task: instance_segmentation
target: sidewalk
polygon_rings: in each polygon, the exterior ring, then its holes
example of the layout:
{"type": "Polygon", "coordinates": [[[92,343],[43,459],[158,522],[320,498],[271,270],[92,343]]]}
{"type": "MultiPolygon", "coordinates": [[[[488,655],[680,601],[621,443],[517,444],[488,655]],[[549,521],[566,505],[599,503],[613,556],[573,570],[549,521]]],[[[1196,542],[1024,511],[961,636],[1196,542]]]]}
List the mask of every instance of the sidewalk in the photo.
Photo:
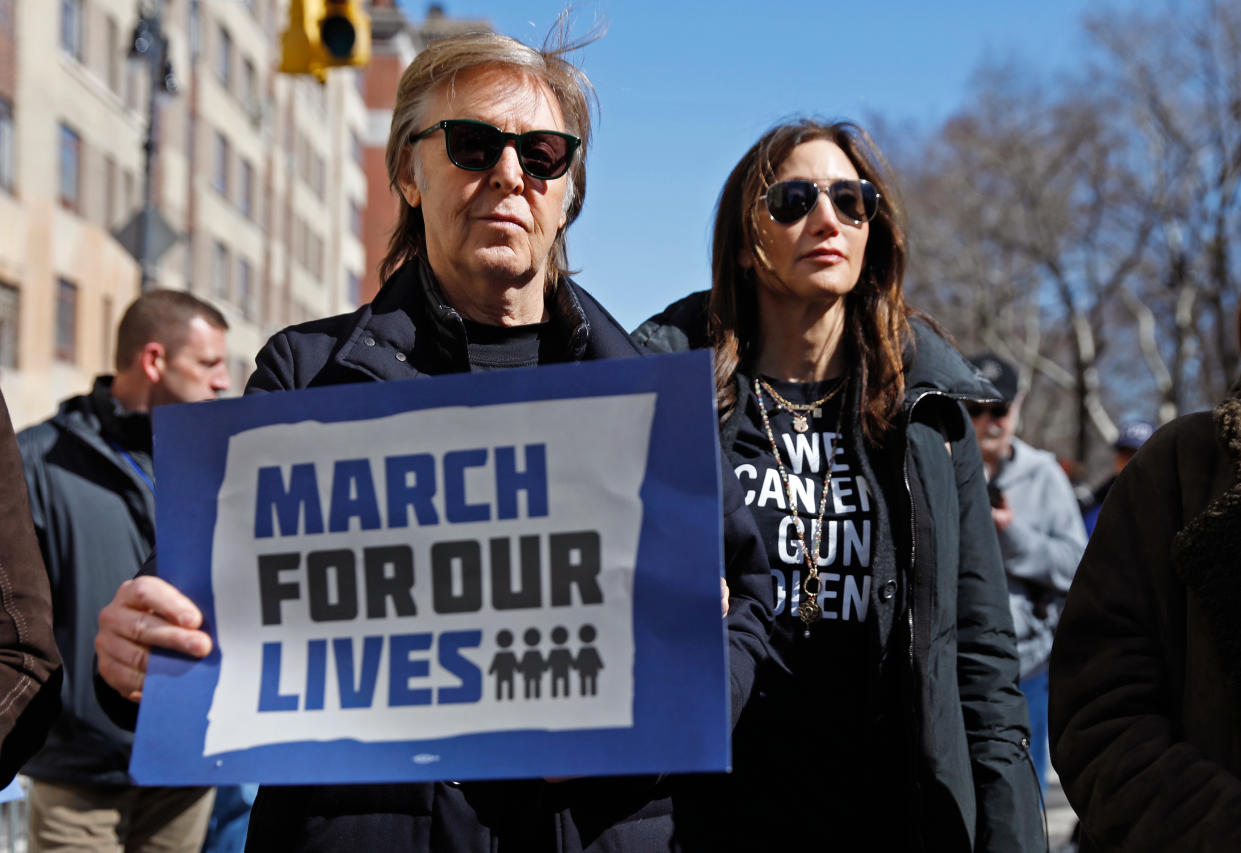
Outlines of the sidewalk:
{"type": "Polygon", "coordinates": [[[1046,795],[1046,809],[1050,851],[1054,853],[1067,843],[1077,821],[1075,814],[1065,797],[1054,769],[1049,767],[1048,789],[1046,795]]]}

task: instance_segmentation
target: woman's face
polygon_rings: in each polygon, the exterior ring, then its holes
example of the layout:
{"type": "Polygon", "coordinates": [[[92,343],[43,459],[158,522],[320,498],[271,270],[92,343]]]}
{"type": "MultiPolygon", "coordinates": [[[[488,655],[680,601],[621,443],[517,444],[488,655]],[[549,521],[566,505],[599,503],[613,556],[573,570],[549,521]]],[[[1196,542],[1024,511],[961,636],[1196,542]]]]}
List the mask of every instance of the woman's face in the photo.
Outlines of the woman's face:
{"type": "MultiPolygon", "coordinates": [[[[761,244],[771,265],[770,273],[759,276],[763,288],[771,295],[810,301],[839,298],[850,292],[858,282],[863,264],[869,229],[868,221],[857,225],[840,216],[825,193],[821,193],[815,207],[803,218],[787,225],[772,220],[764,209],[759,212],[761,244]]],[[[839,179],[859,180],[859,173],[839,145],[825,139],[815,139],[796,146],[776,171],[775,180],[810,179],[822,188],[839,179]]],[[[746,250],[740,260],[744,267],[755,266],[754,256],[746,250]]]]}

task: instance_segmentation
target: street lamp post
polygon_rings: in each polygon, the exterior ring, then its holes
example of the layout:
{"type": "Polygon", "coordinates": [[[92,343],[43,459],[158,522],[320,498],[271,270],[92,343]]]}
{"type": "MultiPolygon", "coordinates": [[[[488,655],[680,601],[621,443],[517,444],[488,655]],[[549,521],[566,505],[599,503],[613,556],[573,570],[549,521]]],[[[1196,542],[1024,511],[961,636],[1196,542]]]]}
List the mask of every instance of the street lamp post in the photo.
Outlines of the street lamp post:
{"type": "Polygon", "coordinates": [[[153,6],[145,4],[139,9],[139,18],[134,30],[129,56],[130,60],[145,63],[149,84],[147,107],[148,124],[143,149],[144,154],[143,167],[144,174],[143,205],[140,212],[134,253],[141,266],[141,290],[145,292],[156,286],[155,265],[161,251],[157,244],[156,230],[159,219],[154,199],[153,176],[159,141],[160,92],[175,95],[178,89],[170,61],[168,40],[162,28],[162,16],[165,0],[156,0],[153,6]]]}

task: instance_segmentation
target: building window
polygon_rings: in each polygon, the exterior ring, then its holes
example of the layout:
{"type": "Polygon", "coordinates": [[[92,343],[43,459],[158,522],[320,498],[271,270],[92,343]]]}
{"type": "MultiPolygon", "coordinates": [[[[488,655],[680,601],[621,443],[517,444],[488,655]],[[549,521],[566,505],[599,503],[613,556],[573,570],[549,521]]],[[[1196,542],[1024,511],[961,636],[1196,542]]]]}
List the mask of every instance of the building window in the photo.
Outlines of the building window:
{"type": "Polygon", "coordinates": [[[363,207],[357,202],[353,200],[350,204],[351,224],[353,234],[361,239],[364,225],[363,220],[363,207]]]}
{"type": "Polygon", "coordinates": [[[106,229],[112,229],[117,220],[117,213],[118,171],[116,161],[110,156],[105,156],[104,183],[104,199],[103,224],[106,229]]]}
{"type": "Polygon", "coordinates": [[[212,183],[213,188],[224,195],[228,196],[230,153],[230,147],[228,139],[222,133],[216,132],[215,137],[214,159],[212,183]]]}
{"type": "Polygon", "coordinates": [[[243,61],[242,67],[241,94],[246,109],[256,108],[258,104],[257,82],[256,69],[253,62],[248,58],[243,61]]]}
{"type": "Polygon", "coordinates": [[[83,5],[82,0],[61,0],[61,46],[63,50],[78,61],[82,61],[82,39],[83,5]]]}
{"type": "Polygon", "coordinates": [[[363,167],[364,153],[364,147],[360,138],[356,132],[351,132],[351,143],[352,157],[359,168],[363,167]]]}
{"type": "Polygon", "coordinates": [[[60,201],[63,206],[76,212],[79,208],[79,191],[81,144],[80,136],[66,125],[60,124],[59,160],[60,172],[60,201]]]}
{"type": "Polygon", "coordinates": [[[347,275],[347,285],[348,297],[352,305],[356,306],[360,306],[362,302],[361,280],[358,275],[348,270],[347,275]]]}
{"type": "Polygon", "coordinates": [[[233,51],[231,34],[221,26],[218,31],[219,35],[216,57],[216,74],[221,84],[226,90],[231,89],[232,77],[232,55],[233,51]]]}
{"type": "Polygon", "coordinates": [[[14,126],[11,102],[5,98],[0,97],[0,188],[8,192],[13,192],[15,171],[14,166],[15,153],[14,126]]]}
{"type": "Polygon", "coordinates": [[[112,297],[104,295],[102,299],[101,328],[101,364],[111,365],[114,359],[113,338],[115,333],[114,314],[114,305],[112,297]]]}
{"type": "Polygon", "coordinates": [[[0,32],[11,37],[15,34],[15,27],[14,0],[0,0],[0,32]]]}
{"type": "Polygon", "coordinates": [[[229,253],[227,247],[222,243],[218,241],[214,245],[213,270],[213,293],[216,298],[225,300],[229,299],[229,253]]]}
{"type": "Polygon", "coordinates": [[[59,279],[57,283],[55,322],[55,357],[60,360],[72,363],[76,361],[77,325],[77,286],[63,279],[59,279]]]}
{"type": "Polygon", "coordinates": [[[237,303],[244,317],[251,318],[253,310],[253,298],[252,269],[248,260],[244,258],[238,258],[237,303]]]}
{"type": "Polygon", "coordinates": [[[253,195],[254,173],[253,167],[248,160],[242,159],[239,178],[240,182],[238,197],[238,208],[246,217],[252,217],[253,211],[253,195]]]}
{"type": "Polygon", "coordinates": [[[121,94],[124,66],[124,59],[127,51],[122,47],[117,20],[110,15],[107,19],[106,64],[106,74],[107,84],[110,90],[117,94],[121,94]]]}
{"type": "Polygon", "coordinates": [[[16,368],[18,352],[19,297],[20,293],[17,287],[4,283],[0,283],[0,368],[16,368]]]}

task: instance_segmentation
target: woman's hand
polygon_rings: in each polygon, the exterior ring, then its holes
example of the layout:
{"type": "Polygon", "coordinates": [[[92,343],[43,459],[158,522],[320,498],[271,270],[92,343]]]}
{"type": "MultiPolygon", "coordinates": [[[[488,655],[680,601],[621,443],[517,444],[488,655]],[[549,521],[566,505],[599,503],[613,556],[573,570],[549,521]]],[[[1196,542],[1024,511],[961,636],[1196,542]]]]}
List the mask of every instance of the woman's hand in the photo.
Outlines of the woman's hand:
{"type": "Polygon", "coordinates": [[[722,617],[727,617],[729,609],[729,589],[726,580],[721,576],[722,613],[722,617]]]}
{"type": "Polygon", "coordinates": [[[200,630],[202,615],[194,603],[169,583],[155,576],[140,576],[121,585],[113,599],[99,614],[99,630],[95,642],[99,673],[104,681],[122,696],[136,703],[141,697],[151,647],[165,648],[198,658],[204,657],[212,650],[211,636],[200,630]]]}

